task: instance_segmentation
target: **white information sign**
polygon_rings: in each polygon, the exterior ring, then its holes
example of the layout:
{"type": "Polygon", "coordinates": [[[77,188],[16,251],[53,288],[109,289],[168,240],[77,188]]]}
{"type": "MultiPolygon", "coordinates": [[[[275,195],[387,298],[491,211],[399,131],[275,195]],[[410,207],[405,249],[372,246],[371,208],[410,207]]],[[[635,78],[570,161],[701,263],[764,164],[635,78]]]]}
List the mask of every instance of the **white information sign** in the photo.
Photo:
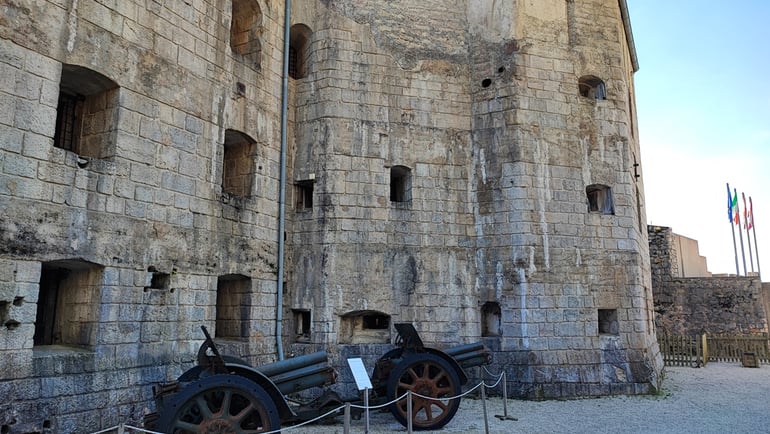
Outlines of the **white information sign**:
{"type": "Polygon", "coordinates": [[[365,367],[361,358],[351,358],[347,360],[350,368],[354,377],[357,386],[359,390],[372,389],[372,385],[371,383],[365,367]]]}

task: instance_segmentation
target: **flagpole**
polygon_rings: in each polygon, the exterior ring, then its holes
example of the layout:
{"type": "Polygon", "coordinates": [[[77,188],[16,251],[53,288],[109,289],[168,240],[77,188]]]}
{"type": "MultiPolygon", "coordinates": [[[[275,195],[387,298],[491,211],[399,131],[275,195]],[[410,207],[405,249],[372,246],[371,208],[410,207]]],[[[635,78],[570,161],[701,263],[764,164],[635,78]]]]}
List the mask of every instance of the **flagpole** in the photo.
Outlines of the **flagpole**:
{"type": "Polygon", "coordinates": [[[735,198],[734,203],[736,207],[735,222],[738,226],[739,232],[738,230],[741,248],[741,255],[743,264],[744,274],[746,277],[747,272],[744,247],[741,228],[740,227],[740,210],[739,205],[737,202],[737,189],[734,188],[734,196],[735,198]]]}
{"type": "MultiPolygon", "coordinates": [[[[754,271],[754,267],[753,258],[752,252],[751,239],[749,231],[749,227],[750,221],[748,215],[748,208],[746,204],[746,199],[745,194],[746,193],[742,192],[742,196],[744,204],[744,220],[743,225],[746,230],[747,234],[747,240],[750,259],[751,271],[753,275],[754,271]]],[[[756,245],[756,239],[755,242],[756,245]]]]}
{"type": "Polygon", "coordinates": [[[754,234],[755,251],[757,258],[757,272],[761,281],[761,272],[759,260],[758,247],[756,236],[756,230],[755,223],[753,215],[753,205],[751,195],[749,198],[750,210],[752,226],[753,236],[754,234]]]}
{"type": "Polygon", "coordinates": [[[727,201],[728,209],[728,216],[732,233],[733,244],[734,248],[734,254],[736,270],[736,275],[740,277],[739,261],[738,263],[737,249],[734,226],[733,216],[732,212],[733,202],[732,196],[729,187],[729,183],[727,183],[727,189],[728,203],[727,201]]]}

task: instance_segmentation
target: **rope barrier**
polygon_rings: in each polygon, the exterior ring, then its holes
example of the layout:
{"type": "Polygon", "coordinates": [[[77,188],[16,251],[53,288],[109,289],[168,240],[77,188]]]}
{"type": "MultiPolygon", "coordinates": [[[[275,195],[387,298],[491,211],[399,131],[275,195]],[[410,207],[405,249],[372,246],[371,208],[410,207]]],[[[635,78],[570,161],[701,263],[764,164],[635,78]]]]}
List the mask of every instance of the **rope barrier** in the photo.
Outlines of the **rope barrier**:
{"type": "Polygon", "coordinates": [[[495,374],[489,371],[486,366],[482,366],[482,368],[485,372],[487,374],[493,377],[498,376],[500,377],[504,375],[505,373],[506,372],[499,373],[501,374],[495,374]]]}
{"type": "Polygon", "coordinates": [[[482,379],[482,381],[487,388],[495,388],[501,382],[505,375],[505,373],[502,373],[498,378],[494,384],[490,386],[491,385],[487,385],[482,379]]]}
{"type": "Polygon", "coordinates": [[[308,424],[313,423],[326,417],[327,417],[333,413],[340,411],[345,409],[345,405],[341,406],[329,411],[328,412],[313,419],[294,425],[288,427],[282,428],[264,433],[265,434],[271,434],[278,433],[282,431],[290,431],[294,429],[299,428],[308,424]]]}
{"type": "Polygon", "coordinates": [[[364,410],[369,409],[378,409],[383,408],[397,402],[406,397],[409,392],[407,392],[402,395],[386,403],[373,406],[365,406],[353,404],[351,404],[352,409],[353,408],[364,409],[364,410]]]}
{"type": "Polygon", "coordinates": [[[450,397],[442,397],[438,398],[429,396],[422,395],[415,392],[411,392],[412,395],[425,399],[436,400],[451,400],[463,397],[471,393],[483,385],[484,385],[483,381],[472,388],[458,395],[450,397]]]}
{"type": "Polygon", "coordinates": [[[153,434],[165,434],[159,432],[148,430],[141,428],[125,424],[119,424],[119,425],[99,431],[92,433],[93,434],[101,434],[117,430],[119,433],[123,433],[125,429],[139,432],[153,434]]]}
{"type": "MultiPolygon", "coordinates": [[[[499,375],[494,384],[488,385],[484,379],[471,388],[460,394],[455,396],[438,398],[429,396],[422,395],[416,392],[408,391],[400,396],[386,403],[370,406],[348,403],[333,409],[317,417],[298,424],[267,432],[264,434],[273,434],[281,432],[288,432],[292,430],[318,421],[338,412],[344,411],[347,406],[367,411],[380,409],[391,405],[405,399],[409,399],[409,395],[416,396],[423,399],[447,401],[455,399],[459,399],[473,392],[482,386],[482,400],[486,401],[484,390],[488,388],[496,388],[504,379],[506,375],[504,372],[499,375]]],[[[165,434],[158,432],[144,429],[124,424],[121,424],[116,426],[92,433],[90,434],[102,434],[117,430],[120,434],[125,429],[133,430],[138,432],[150,434],[165,434]]],[[[495,415],[502,420],[518,420],[507,416],[507,397],[506,388],[503,384],[504,404],[504,415],[495,415]]],[[[484,367],[484,371],[491,376],[495,376],[484,367]]],[[[485,414],[486,419],[486,405],[484,402],[485,414]]],[[[348,418],[350,413],[345,413],[348,418]]]]}

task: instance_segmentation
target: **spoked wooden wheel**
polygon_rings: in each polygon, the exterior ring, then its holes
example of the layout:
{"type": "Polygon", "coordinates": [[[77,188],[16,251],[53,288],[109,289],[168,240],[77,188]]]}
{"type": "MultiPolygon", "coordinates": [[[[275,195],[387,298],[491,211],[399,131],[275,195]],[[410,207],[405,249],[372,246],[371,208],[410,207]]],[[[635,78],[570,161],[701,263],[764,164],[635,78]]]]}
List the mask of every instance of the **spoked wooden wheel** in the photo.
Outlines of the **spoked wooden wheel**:
{"type": "Polygon", "coordinates": [[[434,354],[426,353],[410,354],[394,368],[388,379],[387,392],[388,399],[394,399],[401,396],[409,391],[423,396],[412,395],[412,414],[408,415],[408,406],[406,398],[390,405],[390,411],[402,425],[407,426],[407,417],[411,417],[413,428],[418,430],[437,429],[448,423],[454,416],[458,409],[461,398],[447,399],[461,395],[461,390],[459,376],[455,370],[446,360],[434,354]],[[426,396],[431,398],[422,398],[426,396]]]}
{"type": "Polygon", "coordinates": [[[221,374],[206,377],[189,384],[170,400],[161,412],[155,430],[171,434],[248,434],[269,432],[280,428],[280,421],[277,408],[263,388],[246,378],[236,375],[221,374]]]}

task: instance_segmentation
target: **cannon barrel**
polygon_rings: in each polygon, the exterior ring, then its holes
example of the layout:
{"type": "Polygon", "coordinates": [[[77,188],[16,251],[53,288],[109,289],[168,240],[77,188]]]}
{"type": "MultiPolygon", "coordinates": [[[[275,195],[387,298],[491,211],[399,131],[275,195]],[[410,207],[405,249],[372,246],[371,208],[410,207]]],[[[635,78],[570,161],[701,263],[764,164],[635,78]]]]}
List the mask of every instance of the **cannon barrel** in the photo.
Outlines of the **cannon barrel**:
{"type": "MultiPolygon", "coordinates": [[[[146,427],[164,432],[171,432],[175,426],[189,426],[194,433],[214,430],[231,432],[240,431],[241,414],[261,421],[267,430],[280,429],[281,422],[295,422],[308,420],[323,413],[330,403],[339,404],[341,399],[332,397],[319,400],[320,405],[302,406],[296,412],[290,405],[285,395],[311,388],[336,383],[336,371],[328,365],[328,354],[323,351],[283,360],[254,368],[245,361],[221,354],[205,326],[200,326],[206,338],[198,352],[198,365],[183,373],[175,382],[153,387],[158,412],[145,415],[146,427]]],[[[463,369],[491,363],[492,352],[480,342],[451,347],[443,351],[425,347],[411,323],[394,324],[399,334],[397,341],[398,347],[387,352],[377,361],[372,377],[374,398],[389,401],[390,412],[406,427],[408,418],[421,429],[441,428],[452,419],[459,406],[461,387],[468,379],[463,369]],[[408,390],[422,394],[429,393],[432,401],[443,403],[409,415],[403,404],[392,400],[408,390]]]]}
{"type": "Polygon", "coordinates": [[[328,365],[328,355],[324,350],[314,353],[283,360],[254,368],[252,368],[265,376],[277,387],[281,394],[287,394],[300,391],[314,387],[335,384],[337,376],[336,371],[328,365]]]}
{"type": "Polygon", "coordinates": [[[328,357],[327,353],[323,350],[318,352],[286,359],[257,367],[256,369],[263,374],[269,377],[273,377],[291,370],[299,369],[307,366],[322,363],[327,363],[328,357]]]}
{"type": "Polygon", "coordinates": [[[460,354],[467,353],[473,351],[482,350],[486,347],[480,342],[475,343],[465,344],[452,347],[444,350],[446,353],[455,357],[460,354]]]}
{"type": "Polygon", "coordinates": [[[172,432],[176,425],[184,421],[186,432],[242,432],[241,423],[247,420],[252,424],[259,420],[265,430],[272,431],[280,427],[281,420],[295,420],[299,415],[292,408],[284,395],[315,387],[333,384],[337,378],[336,370],[328,365],[328,354],[323,351],[283,360],[255,368],[243,360],[221,354],[205,326],[201,326],[205,339],[198,352],[198,365],[185,372],[174,382],[153,387],[157,412],[145,414],[145,426],[163,432],[172,432]],[[200,411],[208,405],[209,412],[200,411]]]}
{"type": "Polygon", "coordinates": [[[492,360],[492,352],[480,342],[476,343],[461,345],[448,348],[444,352],[454,358],[463,369],[467,368],[490,364],[492,360]]]}
{"type": "Polygon", "coordinates": [[[336,371],[327,365],[325,359],[323,362],[299,367],[279,373],[268,377],[278,388],[282,394],[287,394],[323,385],[332,384],[336,382],[336,371]]]}

